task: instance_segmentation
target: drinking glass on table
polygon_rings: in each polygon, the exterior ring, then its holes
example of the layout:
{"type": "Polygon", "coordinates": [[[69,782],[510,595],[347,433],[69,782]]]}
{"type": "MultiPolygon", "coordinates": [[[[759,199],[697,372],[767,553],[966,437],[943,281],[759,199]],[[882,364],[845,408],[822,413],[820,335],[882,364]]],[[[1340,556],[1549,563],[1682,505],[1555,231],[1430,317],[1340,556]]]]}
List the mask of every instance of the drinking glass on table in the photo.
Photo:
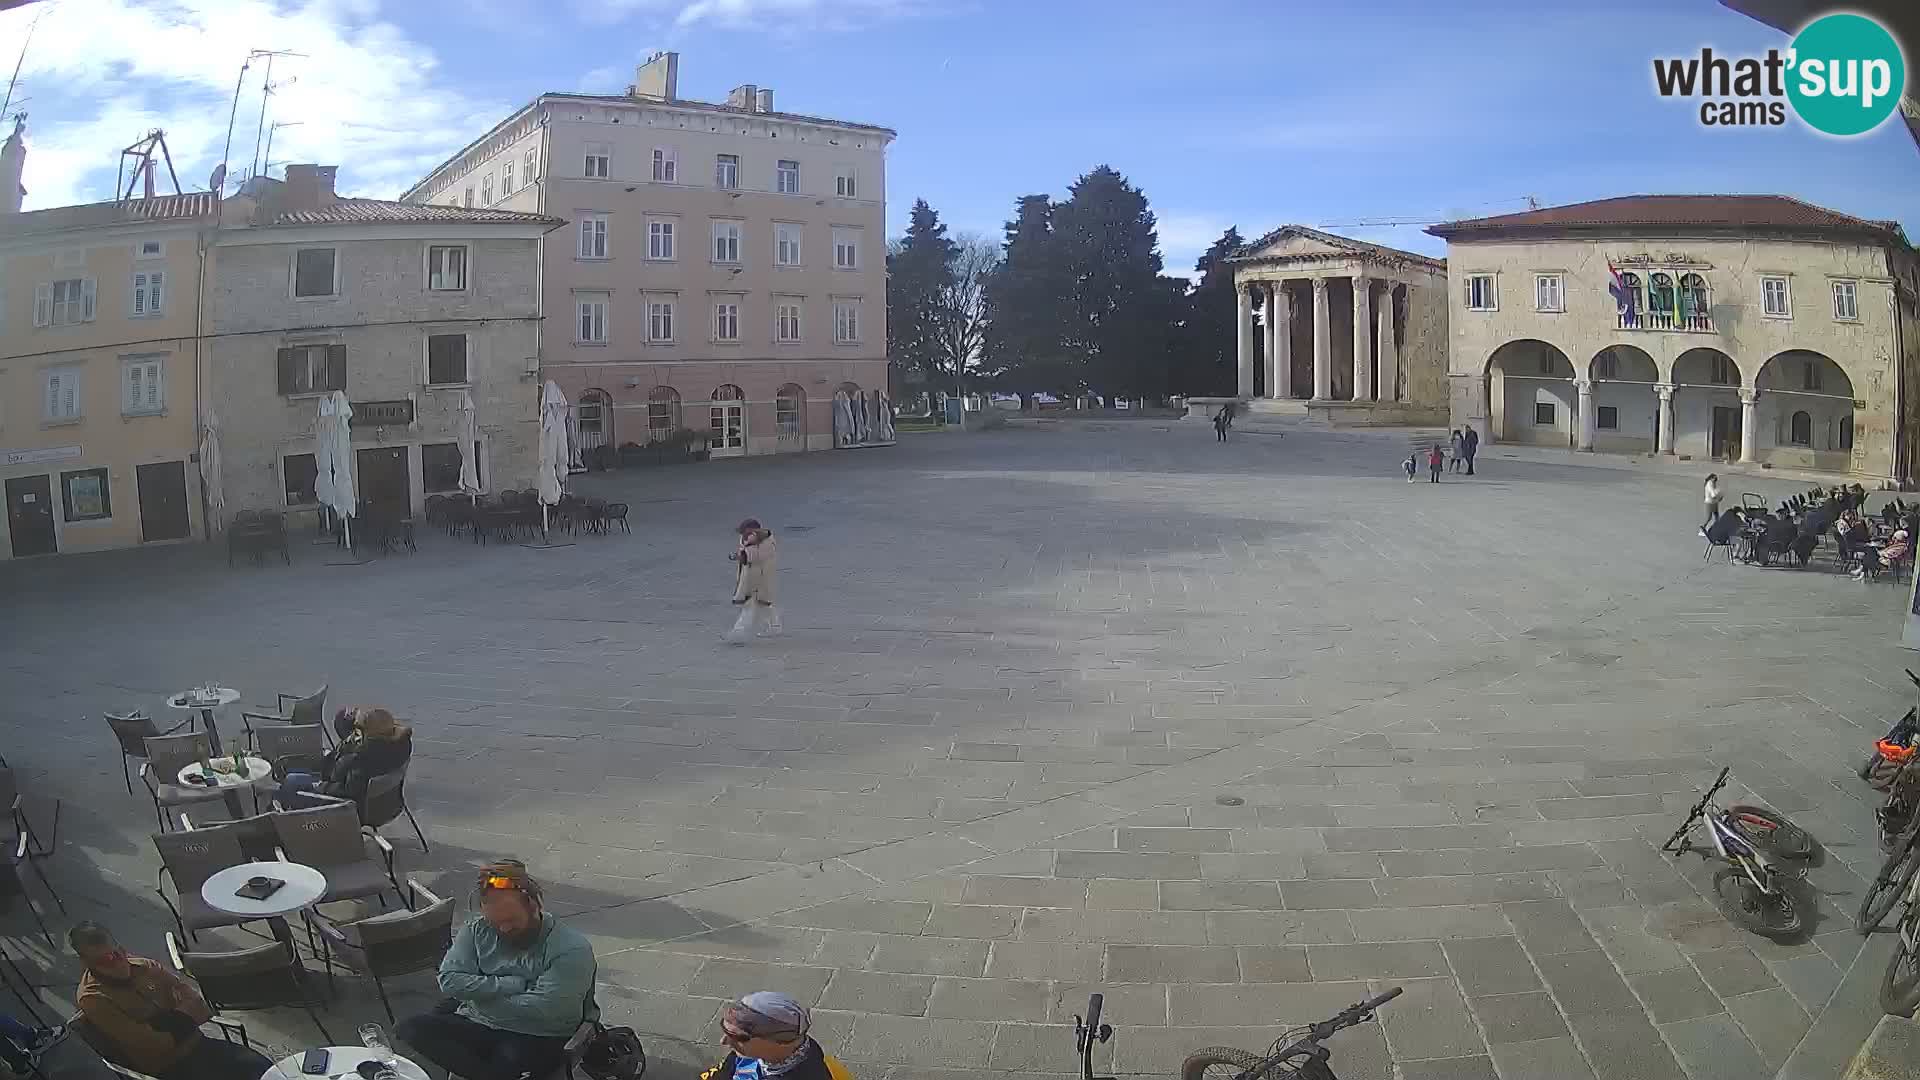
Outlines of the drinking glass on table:
{"type": "Polygon", "coordinates": [[[363,1044],[381,1065],[390,1066],[394,1063],[394,1056],[383,1030],[379,1025],[370,1023],[361,1026],[357,1031],[363,1044]]]}

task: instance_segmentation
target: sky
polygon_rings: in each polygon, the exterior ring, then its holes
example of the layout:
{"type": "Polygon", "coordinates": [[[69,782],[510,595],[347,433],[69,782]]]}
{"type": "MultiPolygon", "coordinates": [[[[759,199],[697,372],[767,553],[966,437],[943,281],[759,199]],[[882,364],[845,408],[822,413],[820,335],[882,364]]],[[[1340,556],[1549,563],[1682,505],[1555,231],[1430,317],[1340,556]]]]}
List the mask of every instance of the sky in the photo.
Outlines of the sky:
{"type": "MultiPolygon", "coordinates": [[[[997,238],[1019,195],[1064,193],[1076,176],[1107,163],[1142,188],[1155,210],[1168,271],[1181,273],[1230,224],[1249,238],[1291,222],[1439,256],[1445,247],[1417,224],[1386,228],[1350,224],[1377,218],[1443,220],[1633,193],[1780,192],[1866,218],[1897,220],[1920,239],[1920,151],[1895,118],[1867,136],[1838,141],[1801,127],[1704,129],[1695,104],[1658,98],[1650,74],[1655,56],[1758,54],[1786,37],[1708,0],[1577,2],[1570,0],[1373,0],[1365,5],[1097,0],[461,0],[39,0],[0,14],[0,76],[35,23],[14,105],[28,113],[27,209],[112,198],[119,150],[161,126],[185,188],[203,188],[225,144],[236,78],[250,48],[304,52],[275,62],[273,162],[339,164],[342,193],[390,198],[541,91],[620,92],[640,59],[659,48],[680,51],[680,95],[712,102],[745,81],[775,89],[779,109],[889,126],[900,134],[888,152],[889,231],[900,232],[913,199],[925,198],[954,230],[997,238]]],[[[247,73],[230,155],[240,171],[253,160],[260,120],[260,66],[247,73]]]]}

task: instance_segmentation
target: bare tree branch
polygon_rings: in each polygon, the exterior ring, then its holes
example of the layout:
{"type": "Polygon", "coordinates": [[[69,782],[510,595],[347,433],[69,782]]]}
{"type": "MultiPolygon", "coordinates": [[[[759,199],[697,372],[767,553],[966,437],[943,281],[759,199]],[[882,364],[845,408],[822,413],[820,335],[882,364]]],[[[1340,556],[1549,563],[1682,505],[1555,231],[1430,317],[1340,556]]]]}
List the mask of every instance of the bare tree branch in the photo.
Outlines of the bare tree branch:
{"type": "Polygon", "coordinates": [[[1003,257],[1001,245],[979,234],[965,233],[954,237],[955,250],[951,266],[951,279],[940,291],[939,306],[938,363],[945,381],[950,382],[958,392],[966,381],[980,374],[987,320],[985,297],[987,279],[1003,257]]]}

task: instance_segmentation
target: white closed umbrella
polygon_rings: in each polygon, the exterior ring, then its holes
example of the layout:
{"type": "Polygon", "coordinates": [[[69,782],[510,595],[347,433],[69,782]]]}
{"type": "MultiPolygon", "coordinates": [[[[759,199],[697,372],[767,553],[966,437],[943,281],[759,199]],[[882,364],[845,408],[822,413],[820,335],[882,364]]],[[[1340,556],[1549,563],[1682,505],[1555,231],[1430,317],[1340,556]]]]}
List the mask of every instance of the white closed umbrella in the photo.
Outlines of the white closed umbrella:
{"type": "Polygon", "coordinates": [[[480,492],[476,445],[478,436],[475,406],[470,393],[463,390],[460,395],[458,406],[457,436],[460,454],[459,490],[472,497],[480,492]]]}
{"type": "Polygon", "coordinates": [[[329,455],[332,468],[332,499],[330,503],[334,510],[346,523],[346,539],[351,549],[351,520],[357,512],[357,495],[354,474],[354,454],[351,443],[350,423],[353,411],[343,391],[331,391],[332,408],[328,436],[332,444],[329,455]]]}
{"type": "Polygon", "coordinates": [[[567,464],[569,472],[585,472],[581,454],[581,443],[576,406],[569,401],[566,412],[567,464]]]}
{"type": "Polygon", "coordinates": [[[317,404],[317,414],[314,426],[314,453],[316,474],[314,484],[316,500],[319,504],[331,510],[333,502],[333,491],[332,398],[330,394],[320,398],[317,404]]]}
{"type": "Polygon", "coordinates": [[[567,465],[567,400],[555,381],[549,380],[545,385],[542,397],[540,416],[539,469],[537,490],[542,509],[543,533],[547,529],[548,508],[560,502],[567,465]]]}
{"type": "Polygon", "coordinates": [[[225,500],[222,485],[217,416],[210,411],[204,421],[199,450],[199,468],[206,505],[210,518],[209,531],[217,531],[223,528],[225,500]]]}

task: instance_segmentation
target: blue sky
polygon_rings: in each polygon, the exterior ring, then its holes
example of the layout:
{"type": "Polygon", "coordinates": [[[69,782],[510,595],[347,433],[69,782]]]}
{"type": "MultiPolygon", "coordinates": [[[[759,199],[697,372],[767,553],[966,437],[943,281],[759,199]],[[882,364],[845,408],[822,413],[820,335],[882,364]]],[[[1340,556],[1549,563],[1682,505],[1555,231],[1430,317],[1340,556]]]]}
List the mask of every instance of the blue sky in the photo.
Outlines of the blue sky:
{"type": "MultiPolygon", "coordinates": [[[[1227,223],[1250,235],[1292,221],[1438,254],[1443,246],[1414,227],[1368,229],[1336,225],[1364,218],[1478,215],[1520,209],[1529,194],[1547,205],[1636,192],[1782,192],[1865,217],[1896,219],[1920,237],[1920,151],[1895,120],[1859,140],[1831,140],[1800,127],[1703,130],[1693,105],[1656,98],[1649,69],[1654,55],[1757,53],[1785,37],[1713,3],[1372,2],[1364,5],[883,0],[557,0],[544,6],[482,0],[457,5],[423,0],[45,0],[0,16],[0,51],[8,60],[34,14],[47,10],[27,59],[30,207],[110,196],[117,151],[152,125],[167,127],[183,180],[201,184],[220,153],[233,80],[247,47],[293,47],[313,55],[287,64],[272,118],[284,121],[273,158],[341,163],[344,190],[389,196],[508,111],[544,90],[619,90],[638,58],[658,47],[682,52],[681,94],[713,101],[742,81],[775,88],[781,109],[883,124],[901,133],[889,156],[890,219],[898,230],[914,197],[925,197],[954,228],[997,235],[1019,194],[1063,191],[1080,172],[1110,163],[1143,188],[1160,216],[1169,269],[1182,271],[1227,223]]],[[[243,103],[236,158],[251,157],[258,94],[243,103]]]]}

